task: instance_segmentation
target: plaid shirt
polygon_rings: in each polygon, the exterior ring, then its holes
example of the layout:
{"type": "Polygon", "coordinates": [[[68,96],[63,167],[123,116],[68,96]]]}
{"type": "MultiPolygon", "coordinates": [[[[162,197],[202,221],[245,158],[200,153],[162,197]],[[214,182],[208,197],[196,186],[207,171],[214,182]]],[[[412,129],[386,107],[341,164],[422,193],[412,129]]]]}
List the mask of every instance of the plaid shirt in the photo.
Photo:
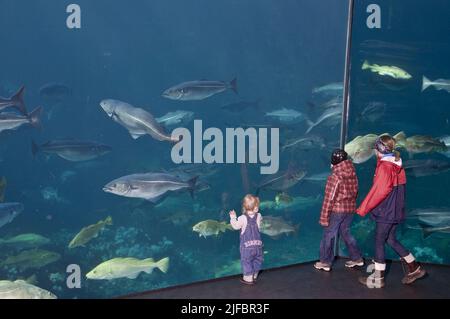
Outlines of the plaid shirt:
{"type": "Polygon", "coordinates": [[[332,174],[328,177],[325,190],[325,194],[320,217],[320,223],[328,224],[330,215],[332,213],[353,213],[356,208],[356,200],[358,192],[358,181],[353,164],[349,159],[334,166],[332,174]]]}

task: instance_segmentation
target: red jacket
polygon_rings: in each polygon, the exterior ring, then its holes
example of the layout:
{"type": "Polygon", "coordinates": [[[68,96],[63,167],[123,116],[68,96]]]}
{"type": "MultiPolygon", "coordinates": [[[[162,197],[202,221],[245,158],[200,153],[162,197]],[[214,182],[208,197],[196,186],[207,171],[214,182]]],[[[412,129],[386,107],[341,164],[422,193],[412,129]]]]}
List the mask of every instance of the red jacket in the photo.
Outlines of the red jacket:
{"type": "Polygon", "coordinates": [[[332,174],[328,177],[325,190],[325,194],[320,217],[320,222],[327,224],[331,213],[354,213],[356,206],[356,200],[358,192],[358,182],[353,163],[349,160],[346,160],[332,167],[332,174]]]}
{"type": "Polygon", "coordinates": [[[395,187],[397,186],[406,184],[406,175],[401,161],[395,162],[393,157],[387,157],[377,161],[377,165],[373,181],[373,185],[369,192],[357,210],[358,215],[364,216],[370,212],[386,199],[395,187]]]}

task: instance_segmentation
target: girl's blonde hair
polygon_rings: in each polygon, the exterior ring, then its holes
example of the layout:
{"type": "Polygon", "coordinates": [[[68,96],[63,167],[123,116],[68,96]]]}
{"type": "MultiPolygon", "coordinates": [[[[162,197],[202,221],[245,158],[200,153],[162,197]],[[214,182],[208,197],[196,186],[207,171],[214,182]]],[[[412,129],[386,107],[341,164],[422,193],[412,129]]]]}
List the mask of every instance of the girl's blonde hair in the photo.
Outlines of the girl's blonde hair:
{"type": "Polygon", "coordinates": [[[248,211],[252,211],[257,207],[259,207],[260,203],[260,201],[258,197],[250,194],[247,194],[244,198],[242,202],[242,213],[244,213],[244,214],[248,211]]]}

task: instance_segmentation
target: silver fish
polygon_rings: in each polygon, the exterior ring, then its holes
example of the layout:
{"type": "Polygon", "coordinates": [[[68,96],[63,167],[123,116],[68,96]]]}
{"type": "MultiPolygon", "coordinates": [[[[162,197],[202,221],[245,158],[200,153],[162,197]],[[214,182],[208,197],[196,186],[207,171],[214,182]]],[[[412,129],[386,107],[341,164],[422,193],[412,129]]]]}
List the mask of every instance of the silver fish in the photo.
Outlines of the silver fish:
{"type": "Polygon", "coordinates": [[[53,140],[39,146],[32,140],[32,154],[35,155],[41,151],[45,153],[56,154],[62,158],[71,161],[82,161],[94,159],[111,151],[111,147],[106,145],[95,142],[87,141],[81,141],[73,139],[63,139],[59,140],[53,140]]]}
{"type": "Polygon", "coordinates": [[[321,124],[329,126],[335,126],[340,123],[342,115],[342,110],[343,110],[341,106],[330,108],[329,108],[318,118],[316,122],[313,122],[309,120],[307,120],[308,126],[308,128],[305,134],[308,134],[312,129],[321,124]]]}
{"type": "Polygon", "coordinates": [[[178,110],[174,112],[170,112],[161,117],[157,118],[156,119],[157,122],[167,127],[182,124],[186,124],[190,122],[193,119],[194,113],[189,111],[178,110]]]}
{"type": "Polygon", "coordinates": [[[312,93],[315,94],[334,95],[342,95],[343,91],[343,83],[341,82],[337,82],[333,83],[330,83],[326,85],[319,87],[313,89],[312,93]]]}
{"type": "Polygon", "coordinates": [[[310,150],[316,148],[320,148],[322,149],[326,147],[325,141],[322,137],[314,135],[309,136],[291,139],[287,140],[281,147],[282,152],[283,151],[289,148],[292,148],[298,150],[310,150]]]}
{"type": "Polygon", "coordinates": [[[27,112],[23,98],[24,91],[25,87],[23,85],[12,97],[8,98],[0,97],[0,111],[9,107],[14,107],[19,110],[22,114],[27,115],[27,112]]]}
{"type": "Polygon", "coordinates": [[[231,82],[202,80],[185,82],[172,87],[164,91],[162,95],[163,97],[174,100],[186,101],[193,100],[202,100],[224,91],[228,89],[232,89],[238,95],[237,88],[237,80],[235,77],[231,82]]]}
{"type": "Polygon", "coordinates": [[[185,181],[174,175],[166,173],[144,173],[142,174],[134,174],[122,177],[112,181],[106,185],[103,189],[106,192],[112,193],[121,196],[135,198],[142,198],[155,203],[162,199],[166,195],[170,192],[177,192],[187,190],[192,194],[196,186],[197,176],[187,181],[185,181]]]}
{"type": "Polygon", "coordinates": [[[283,108],[270,112],[268,112],[264,115],[266,116],[275,118],[281,122],[289,122],[300,121],[304,119],[304,115],[300,112],[297,111],[293,109],[288,109],[283,107],[283,108]]]}
{"type": "Polygon", "coordinates": [[[0,203],[0,228],[7,224],[11,222],[23,211],[24,207],[24,205],[20,203],[16,203],[12,202],[13,203],[0,203]]]}
{"type": "Polygon", "coordinates": [[[24,125],[29,124],[35,127],[40,127],[40,116],[42,112],[42,107],[38,107],[26,116],[24,116],[12,113],[0,113],[0,132],[7,130],[15,130],[24,125]]]}
{"type": "Polygon", "coordinates": [[[409,160],[404,163],[404,167],[407,174],[416,177],[418,177],[434,175],[449,171],[450,169],[450,162],[446,161],[430,159],[425,160],[409,160]]]}
{"type": "Polygon", "coordinates": [[[306,176],[306,171],[302,170],[289,170],[275,174],[274,174],[263,180],[257,188],[256,195],[258,195],[261,189],[262,190],[284,191],[294,186],[302,180],[306,176]]]}
{"type": "Polygon", "coordinates": [[[133,139],[136,139],[147,134],[159,141],[163,141],[178,142],[179,140],[173,138],[165,132],[164,128],[158,123],[150,113],[140,108],[137,108],[125,102],[120,101],[118,100],[109,99],[101,101],[100,105],[107,114],[108,116],[128,130],[133,139]]]}
{"type": "Polygon", "coordinates": [[[446,79],[438,79],[433,81],[428,79],[427,77],[423,76],[422,91],[426,90],[427,88],[431,86],[438,90],[444,90],[450,93],[450,80],[446,79]]]}

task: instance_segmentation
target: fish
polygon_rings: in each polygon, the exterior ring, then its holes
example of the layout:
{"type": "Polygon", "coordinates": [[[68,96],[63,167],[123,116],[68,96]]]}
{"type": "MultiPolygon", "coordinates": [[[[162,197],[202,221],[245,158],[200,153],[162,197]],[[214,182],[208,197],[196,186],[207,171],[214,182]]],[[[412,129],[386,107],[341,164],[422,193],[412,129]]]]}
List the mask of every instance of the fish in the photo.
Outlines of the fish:
{"type": "Polygon", "coordinates": [[[280,217],[269,216],[265,216],[262,218],[260,231],[261,233],[273,238],[277,238],[282,235],[288,235],[292,233],[297,233],[299,229],[300,224],[294,226],[286,221],[280,217]]]}
{"type": "Polygon", "coordinates": [[[35,269],[41,268],[46,266],[57,261],[61,258],[61,254],[54,252],[40,249],[36,248],[38,249],[25,250],[15,256],[10,256],[0,263],[0,267],[12,267],[20,269],[20,270],[35,269]]]}
{"type": "Polygon", "coordinates": [[[170,258],[166,257],[156,262],[153,258],[148,258],[141,260],[136,258],[128,257],[126,258],[114,258],[106,261],[100,264],[86,274],[86,278],[92,280],[111,280],[121,278],[136,279],[141,272],[151,274],[156,267],[163,273],[168,273],[170,258]]]}
{"type": "Polygon", "coordinates": [[[304,114],[293,109],[288,109],[284,107],[283,108],[270,112],[266,112],[265,115],[266,116],[275,118],[281,122],[289,122],[300,121],[305,119],[304,114]]]}
{"type": "Polygon", "coordinates": [[[368,134],[364,136],[358,136],[351,141],[346,144],[344,148],[348,155],[352,160],[356,164],[360,164],[365,162],[369,160],[374,154],[374,146],[377,139],[379,135],[373,134],[368,134]]]}
{"type": "Polygon", "coordinates": [[[192,229],[193,231],[198,233],[199,237],[203,237],[205,238],[213,235],[217,236],[221,233],[219,232],[224,232],[227,230],[233,230],[232,226],[231,225],[226,223],[227,222],[221,222],[214,220],[208,219],[210,220],[205,220],[198,223],[194,225],[192,229]]]}
{"type": "Polygon", "coordinates": [[[309,176],[307,176],[303,179],[306,181],[318,183],[324,183],[327,179],[330,174],[329,172],[323,172],[321,173],[316,174],[309,176]]]}
{"type": "Polygon", "coordinates": [[[20,113],[21,113],[26,116],[28,114],[26,108],[23,97],[25,88],[23,85],[14,95],[9,98],[0,97],[0,111],[10,107],[13,107],[20,111],[20,113]]]}
{"type": "Polygon", "coordinates": [[[52,293],[51,292],[41,288],[22,280],[11,281],[7,280],[2,280],[0,283],[0,299],[57,299],[57,296],[52,293]]]}
{"type": "Polygon", "coordinates": [[[311,120],[307,119],[306,119],[308,126],[308,128],[305,134],[308,134],[311,130],[319,125],[324,125],[333,127],[334,126],[338,125],[341,121],[343,108],[339,106],[337,107],[330,108],[323,112],[316,121],[317,122],[312,122],[311,120]]]}
{"type": "Polygon", "coordinates": [[[201,80],[184,82],[167,89],[163,92],[162,96],[169,99],[174,100],[184,101],[201,100],[205,99],[214,95],[225,91],[229,89],[233,90],[238,95],[237,86],[237,80],[236,78],[228,83],[223,81],[217,81],[201,80]]]}
{"type": "Polygon", "coordinates": [[[38,107],[35,109],[26,116],[20,115],[13,113],[5,113],[7,112],[0,113],[0,132],[7,130],[15,130],[24,125],[31,125],[36,128],[40,128],[40,118],[42,111],[42,107],[38,107]]]}
{"type": "Polygon", "coordinates": [[[260,99],[258,99],[254,101],[241,101],[234,103],[227,104],[222,106],[221,109],[230,112],[235,113],[239,113],[247,109],[259,110],[260,107],[259,102],[260,104],[260,99]]]}
{"type": "Polygon", "coordinates": [[[272,190],[281,192],[286,190],[294,186],[302,180],[306,176],[306,171],[302,170],[293,170],[289,169],[289,170],[275,174],[271,175],[262,181],[257,188],[256,195],[258,195],[261,190],[272,190]]]}
{"type": "Polygon", "coordinates": [[[5,196],[5,192],[7,184],[7,182],[6,177],[3,176],[0,180],[0,203],[3,202],[4,202],[5,196]]]}
{"type": "Polygon", "coordinates": [[[360,115],[357,119],[357,121],[362,121],[371,122],[373,123],[381,119],[384,115],[386,111],[386,104],[382,102],[370,102],[363,110],[360,115]]]}
{"type": "Polygon", "coordinates": [[[268,210],[290,212],[302,210],[305,210],[316,205],[320,204],[321,196],[319,195],[315,197],[304,197],[300,196],[291,198],[293,200],[289,202],[279,201],[262,201],[260,204],[260,209],[263,210],[267,209],[268,210]]]}
{"type": "Polygon", "coordinates": [[[433,87],[437,90],[444,90],[450,93],[450,80],[446,79],[438,79],[433,81],[424,76],[423,75],[422,88],[422,92],[428,88],[429,87],[433,87]]]}
{"type": "Polygon", "coordinates": [[[407,213],[406,219],[416,219],[425,224],[435,227],[439,227],[446,226],[450,225],[450,208],[428,208],[424,209],[415,209],[407,213]]]}
{"type": "Polygon", "coordinates": [[[192,120],[194,116],[194,112],[188,111],[178,110],[174,112],[169,112],[163,116],[155,119],[160,124],[165,126],[166,127],[178,125],[182,124],[183,125],[187,124],[192,120]]]}
{"type": "Polygon", "coordinates": [[[112,225],[112,218],[113,217],[109,216],[104,220],[100,221],[95,224],[87,226],[81,229],[79,233],[76,234],[69,244],[68,247],[70,249],[77,247],[82,246],[84,247],[88,242],[97,237],[102,229],[107,226],[112,225]]]}
{"type": "Polygon", "coordinates": [[[59,83],[50,83],[43,85],[39,90],[39,92],[40,96],[44,98],[49,99],[61,100],[68,96],[72,95],[72,91],[70,88],[63,84],[59,83]]]}
{"type": "Polygon", "coordinates": [[[9,202],[11,203],[0,203],[0,228],[13,221],[24,209],[24,205],[21,203],[13,202],[9,202]]]}
{"type": "Polygon", "coordinates": [[[442,226],[438,227],[434,226],[430,226],[426,224],[420,223],[419,226],[421,227],[423,235],[424,240],[434,233],[438,232],[439,233],[446,233],[450,234],[450,225],[442,226]]]}
{"type": "Polygon", "coordinates": [[[151,173],[135,174],[124,176],[112,181],[103,187],[103,191],[120,196],[145,199],[153,203],[156,203],[165,197],[170,192],[178,192],[188,190],[192,196],[197,182],[198,176],[197,176],[185,181],[172,174],[166,173],[151,173]]]}
{"type": "Polygon", "coordinates": [[[50,239],[47,238],[38,234],[32,233],[25,233],[27,234],[22,234],[6,239],[0,239],[0,246],[10,246],[16,249],[32,248],[41,246],[46,245],[50,243],[50,239]]]}
{"type": "Polygon", "coordinates": [[[312,91],[313,94],[334,95],[342,95],[343,93],[343,83],[341,82],[333,82],[335,83],[330,83],[323,86],[314,88],[312,91]]]}
{"type": "Polygon", "coordinates": [[[431,159],[425,160],[411,160],[405,161],[404,166],[403,164],[405,170],[407,174],[415,177],[419,177],[435,175],[441,174],[450,170],[450,162],[446,161],[431,159]]]}
{"type": "Polygon", "coordinates": [[[363,62],[362,69],[363,70],[369,70],[374,73],[376,73],[382,76],[388,76],[395,79],[400,79],[407,80],[412,78],[412,75],[410,74],[406,71],[396,66],[392,66],[373,64],[371,66],[367,60],[363,62]]]}
{"type": "Polygon", "coordinates": [[[304,136],[290,139],[283,143],[281,147],[281,151],[285,151],[286,149],[305,150],[310,150],[316,148],[324,149],[326,146],[324,138],[316,135],[310,135],[308,136],[304,136]]]}
{"type": "Polygon", "coordinates": [[[159,141],[179,142],[179,138],[173,138],[165,132],[164,128],[156,121],[152,114],[140,108],[137,108],[125,102],[111,99],[101,100],[100,105],[110,118],[121,125],[128,130],[132,138],[136,139],[147,134],[159,141]]]}
{"type": "Polygon", "coordinates": [[[60,139],[56,140],[49,141],[41,145],[37,145],[33,140],[31,146],[33,156],[35,156],[40,152],[51,154],[55,154],[62,158],[66,160],[75,162],[91,160],[108,153],[113,149],[110,146],[90,141],[82,141],[74,139],[60,139]]]}
{"type": "Polygon", "coordinates": [[[403,131],[402,133],[397,134],[396,139],[397,143],[397,147],[406,149],[410,155],[415,154],[422,153],[426,153],[437,152],[444,153],[449,150],[445,143],[437,138],[429,136],[423,135],[415,135],[407,138],[403,131]]]}
{"type": "Polygon", "coordinates": [[[341,96],[337,96],[320,105],[319,108],[325,109],[337,107],[343,108],[343,100],[341,96]]]}

